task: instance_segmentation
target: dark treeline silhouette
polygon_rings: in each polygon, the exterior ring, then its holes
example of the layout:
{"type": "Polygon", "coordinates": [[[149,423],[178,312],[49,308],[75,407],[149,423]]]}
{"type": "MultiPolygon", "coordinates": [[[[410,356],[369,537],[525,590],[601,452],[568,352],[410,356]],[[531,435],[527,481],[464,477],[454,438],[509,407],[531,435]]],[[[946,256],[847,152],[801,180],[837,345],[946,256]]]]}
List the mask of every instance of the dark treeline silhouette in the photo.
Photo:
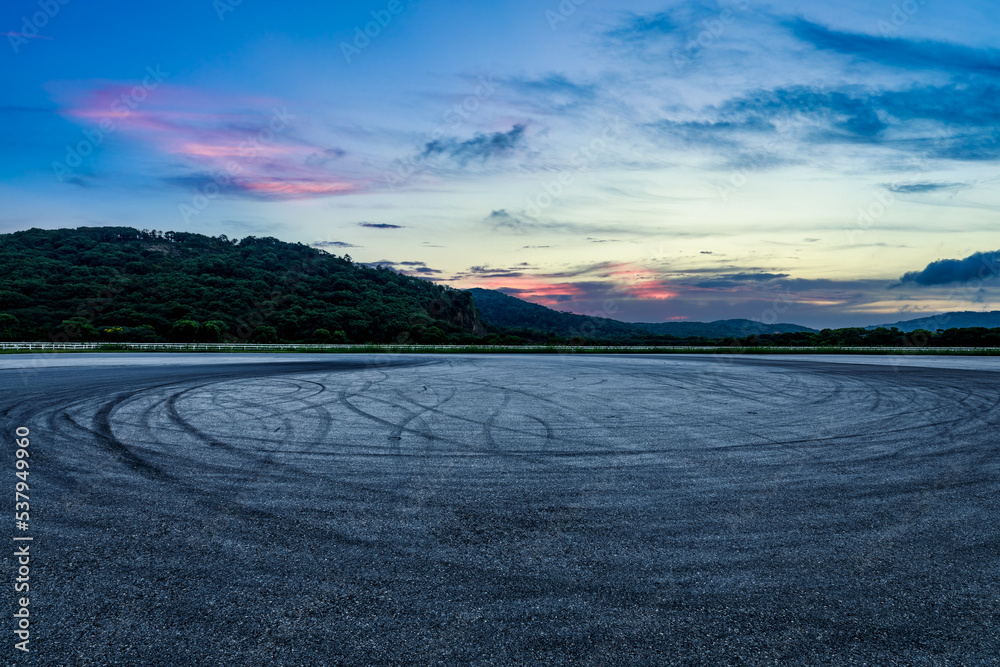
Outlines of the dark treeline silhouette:
{"type": "Polygon", "coordinates": [[[722,343],[743,346],[777,346],[862,347],[1000,347],[1000,328],[973,327],[940,329],[933,331],[919,329],[909,332],[902,331],[896,327],[880,327],[875,329],[855,328],[825,329],[816,333],[788,333],[768,334],[723,340],[722,343]]]}

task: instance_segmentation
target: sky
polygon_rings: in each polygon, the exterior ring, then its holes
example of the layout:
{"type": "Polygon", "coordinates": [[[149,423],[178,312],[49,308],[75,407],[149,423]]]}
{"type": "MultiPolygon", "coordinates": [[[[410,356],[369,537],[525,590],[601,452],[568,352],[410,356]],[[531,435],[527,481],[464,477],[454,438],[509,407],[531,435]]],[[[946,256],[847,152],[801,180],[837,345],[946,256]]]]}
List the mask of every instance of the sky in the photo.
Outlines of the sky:
{"type": "Polygon", "coordinates": [[[710,321],[737,317],[818,327],[863,326],[953,311],[999,309],[1000,187],[1000,52],[995,39],[1000,13],[996,0],[925,0],[816,2],[556,0],[473,3],[444,0],[275,3],[262,0],[179,0],[163,3],[10,0],[0,12],[0,189],[0,234],[24,229],[114,225],[235,237],[272,236],[461,288],[486,287],[561,310],[628,321],[710,321]]]}

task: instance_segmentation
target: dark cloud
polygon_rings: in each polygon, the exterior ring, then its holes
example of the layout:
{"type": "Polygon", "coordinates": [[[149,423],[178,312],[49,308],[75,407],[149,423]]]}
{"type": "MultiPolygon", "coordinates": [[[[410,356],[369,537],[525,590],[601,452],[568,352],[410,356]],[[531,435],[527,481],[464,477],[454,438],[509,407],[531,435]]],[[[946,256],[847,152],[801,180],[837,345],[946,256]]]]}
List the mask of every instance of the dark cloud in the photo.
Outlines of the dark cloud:
{"type": "Polygon", "coordinates": [[[353,244],[348,243],[339,241],[324,241],[320,242],[314,243],[313,242],[312,247],[321,248],[326,248],[330,247],[339,248],[353,248],[360,247],[353,244]]]}
{"type": "Polygon", "coordinates": [[[975,49],[950,43],[926,40],[918,41],[881,37],[858,33],[836,31],[802,19],[797,19],[784,24],[797,38],[810,44],[819,49],[830,50],[881,64],[909,69],[931,69],[995,75],[1000,74],[1000,51],[993,49],[975,49]]]}
{"type": "Polygon", "coordinates": [[[398,229],[405,228],[402,226],[385,223],[359,222],[358,225],[362,227],[370,228],[375,229],[398,229]]]}
{"type": "MultiPolygon", "coordinates": [[[[757,284],[770,282],[788,278],[790,274],[778,273],[754,272],[742,272],[740,273],[720,273],[708,280],[703,280],[686,283],[694,287],[716,289],[737,287],[748,284],[757,284]]],[[[685,284],[683,280],[678,284],[685,284]]]]}
{"type": "Polygon", "coordinates": [[[501,209],[492,211],[489,216],[486,217],[484,221],[489,224],[495,229],[516,230],[520,229],[525,226],[525,220],[520,216],[510,213],[505,209],[501,209]]]}
{"type": "Polygon", "coordinates": [[[940,86],[918,86],[906,90],[888,91],[859,86],[830,89],[808,86],[797,86],[755,91],[731,99],[717,106],[698,110],[710,120],[694,122],[665,119],[651,123],[649,127],[665,139],[709,147],[728,154],[741,149],[744,142],[757,136],[771,140],[770,148],[732,158],[759,169],[785,161],[780,150],[786,144],[793,145],[795,139],[814,144],[837,143],[860,143],[877,144],[929,157],[962,160],[991,160],[1000,158],[1000,85],[973,82],[940,86]],[[799,129],[788,122],[802,119],[811,121],[799,129]],[[787,125],[782,136],[777,133],[778,121],[787,125]]]}
{"type": "Polygon", "coordinates": [[[421,154],[422,159],[435,155],[443,155],[454,159],[463,164],[471,160],[486,161],[493,158],[502,157],[512,154],[517,149],[523,146],[526,126],[522,124],[517,124],[510,130],[506,132],[497,132],[489,134],[478,134],[470,140],[460,141],[452,138],[435,140],[426,144],[421,154]]]}
{"type": "Polygon", "coordinates": [[[455,279],[474,277],[479,278],[508,277],[516,277],[525,275],[521,269],[527,265],[523,264],[521,266],[513,268],[494,268],[482,266],[475,266],[469,267],[466,271],[457,273],[455,279]]]}
{"type": "Polygon", "coordinates": [[[923,286],[930,286],[989,279],[1000,275],[1000,266],[998,262],[1000,258],[1000,250],[996,251],[978,252],[962,259],[945,259],[932,262],[920,271],[908,272],[899,279],[901,284],[910,283],[923,286]]]}
{"type": "Polygon", "coordinates": [[[632,13],[617,26],[606,33],[607,37],[622,41],[640,41],[655,37],[672,34],[679,29],[678,23],[673,15],[667,12],[661,12],[642,15],[632,13]]]}
{"type": "Polygon", "coordinates": [[[756,131],[770,131],[774,126],[774,120],[796,115],[806,115],[824,121],[829,131],[856,138],[872,138],[882,133],[889,126],[881,119],[871,93],[861,89],[827,90],[804,86],[757,91],[746,96],[728,101],[720,109],[721,117],[739,120],[740,129],[752,128],[756,131]]]}
{"type": "Polygon", "coordinates": [[[778,273],[752,272],[754,273],[741,273],[723,274],[719,277],[730,280],[745,282],[759,282],[784,278],[788,277],[790,274],[778,273]]]}
{"type": "Polygon", "coordinates": [[[930,192],[958,188],[965,184],[959,183],[935,182],[914,182],[916,183],[896,184],[888,184],[884,187],[895,193],[906,194],[913,194],[930,192]]]}
{"type": "Polygon", "coordinates": [[[395,261],[383,259],[377,261],[359,263],[370,268],[382,267],[387,268],[397,273],[408,275],[438,275],[444,272],[428,267],[424,262],[418,261],[395,261]]]}

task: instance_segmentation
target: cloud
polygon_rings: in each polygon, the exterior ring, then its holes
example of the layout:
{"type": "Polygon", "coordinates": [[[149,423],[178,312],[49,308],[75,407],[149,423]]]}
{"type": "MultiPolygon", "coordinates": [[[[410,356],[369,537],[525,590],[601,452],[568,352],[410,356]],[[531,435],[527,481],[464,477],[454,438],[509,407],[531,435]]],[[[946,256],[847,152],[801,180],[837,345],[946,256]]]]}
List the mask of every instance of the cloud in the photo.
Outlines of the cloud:
{"type": "Polygon", "coordinates": [[[795,156],[782,156],[781,147],[788,145],[818,145],[840,143],[877,145],[926,157],[961,160],[992,160],[1000,157],[1000,85],[976,82],[938,86],[917,86],[904,90],[881,90],[863,86],[847,86],[831,89],[812,86],[794,86],[752,91],[729,99],[718,105],[697,110],[698,115],[708,119],[696,121],[667,118],[646,125],[663,139],[712,149],[727,157],[747,143],[757,143],[766,138],[771,142],[749,161],[758,169],[780,164],[795,156]]]}
{"type": "Polygon", "coordinates": [[[358,225],[362,227],[376,229],[381,229],[385,230],[390,229],[400,229],[404,228],[403,226],[385,223],[359,222],[358,225]]]}
{"type": "Polygon", "coordinates": [[[714,289],[737,287],[747,284],[772,282],[789,277],[789,274],[783,273],[753,272],[740,272],[736,273],[720,273],[707,280],[696,281],[689,283],[691,286],[714,289]]]}
{"type": "Polygon", "coordinates": [[[355,248],[361,247],[350,243],[338,241],[323,241],[310,244],[316,248],[355,248]]]}
{"type": "Polygon", "coordinates": [[[329,165],[343,156],[343,151],[305,138],[307,123],[277,99],[229,97],[161,82],[147,89],[142,102],[132,100],[134,83],[78,82],[58,86],[54,94],[61,99],[61,114],[80,124],[105,127],[109,122],[113,132],[143,145],[143,151],[148,153],[151,146],[173,173],[162,180],[166,183],[185,188],[193,188],[204,194],[271,200],[303,199],[347,194],[364,190],[368,184],[362,179],[339,175],[329,165]]]}
{"type": "Polygon", "coordinates": [[[213,173],[196,173],[180,176],[172,176],[162,179],[166,183],[201,193],[218,194],[257,200],[288,200],[312,198],[318,196],[342,194],[355,191],[355,187],[352,183],[264,176],[234,176],[222,171],[213,173]]]}
{"type": "Polygon", "coordinates": [[[494,229],[517,230],[525,226],[526,222],[521,216],[509,213],[506,209],[499,209],[491,212],[483,221],[491,225],[494,229]]]}
{"type": "Polygon", "coordinates": [[[901,284],[911,283],[922,286],[942,285],[951,283],[983,280],[997,277],[1000,273],[1000,250],[987,252],[978,252],[962,259],[943,259],[932,262],[920,271],[908,272],[899,279],[901,284]]]}
{"type": "Polygon", "coordinates": [[[421,276],[424,275],[438,275],[443,273],[442,271],[428,267],[424,262],[418,261],[395,261],[385,259],[372,262],[363,262],[362,265],[370,268],[374,268],[380,266],[401,274],[421,276]]]}
{"type": "Polygon", "coordinates": [[[505,91],[512,92],[518,107],[529,108],[537,112],[552,114],[562,114],[577,108],[588,108],[598,97],[599,89],[596,85],[579,83],[573,81],[563,74],[554,73],[543,77],[534,79],[512,77],[504,82],[505,91]]]}
{"type": "Polygon", "coordinates": [[[452,279],[457,280],[474,279],[479,280],[485,278],[511,278],[525,276],[524,269],[530,267],[525,263],[523,263],[513,268],[493,268],[486,266],[474,266],[470,267],[464,271],[456,273],[452,279]]]}
{"type": "Polygon", "coordinates": [[[663,12],[643,15],[631,13],[616,27],[606,32],[606,36],[613,39],[627,42],[644,40],[653,37],[658,37],[675,33],[679,28],[678,23],[670,13],[663,12]]]}
{"type": "Polygon", "coordinates": [[[878,37],[866,34],[837,31],[803,19],[798,19],[783,23],[797,38],[818,48],[856,57],[881,64],[909,69],[930,69],[994,75],[1000,74],[1000,51],[993,49],[976,49],[950,43],[929,40],[915,41],[896,38],[878,37]]]}
{"type": "Polygon", "coordinates": [[[961,183],[935,182],[915,182],[913,183],[900,183],[886,184],[885,187],[892,192],[902,194],[913,194],[931,192],[941,190],[955,189],[965,185],[961,183]]]}
{"type": "Polygon", "coordinates": [[[516,124],[507,132],[497,132],[489,134],[478,134],[470,140],[460,141],[453,138],[433,140],[425,145],[421,155],[422,159],[435,155],[443,155],[454,159],[463,164],[473,160],[487,161],[491,159],[510,155],[524,144],[525,124],[516,124]]]}

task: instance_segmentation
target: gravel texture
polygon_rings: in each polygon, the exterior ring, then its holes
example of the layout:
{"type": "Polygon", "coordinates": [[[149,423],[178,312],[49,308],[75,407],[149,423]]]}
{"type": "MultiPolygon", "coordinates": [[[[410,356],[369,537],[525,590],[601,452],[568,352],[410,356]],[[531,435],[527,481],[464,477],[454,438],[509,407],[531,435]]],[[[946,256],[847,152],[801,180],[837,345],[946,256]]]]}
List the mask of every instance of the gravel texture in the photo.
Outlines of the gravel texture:
{"type": "MultiPolygon", "coordinates": [[[[1000,649],[1000,359],[839,357],[467,355],[134,355],[0,357],[0,398],[10,512],[13,508],[15,426],[31,428],[32,582],[32,652],[24,657],[5,642],[10,665],[633,664],[995,665],[1000,649]]],[[[4,581],[14,581],[14,560],[2,559],[4,581]]]]}

